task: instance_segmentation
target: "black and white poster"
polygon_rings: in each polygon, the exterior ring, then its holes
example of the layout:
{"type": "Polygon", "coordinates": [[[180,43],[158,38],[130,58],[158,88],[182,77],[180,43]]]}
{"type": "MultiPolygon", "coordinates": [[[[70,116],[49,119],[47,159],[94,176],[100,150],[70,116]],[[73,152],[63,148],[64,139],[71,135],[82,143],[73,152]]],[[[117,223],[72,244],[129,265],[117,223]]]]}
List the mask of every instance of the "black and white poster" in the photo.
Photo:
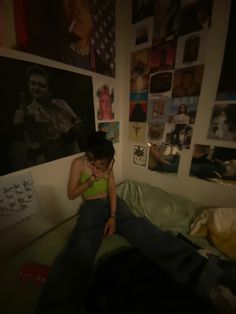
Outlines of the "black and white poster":
{"type": "Polygon", "coordinates": [[[0,92],[1,106],[0,110],[1,128],[0,139],[1,145],[0,176],[15,171],[58,159],[77,153],[82,152],[86,149],[88,137],[95,129],[95,124],[93,98],[93,90],[91,77],[14,59],[4,57],[0,57],[0,71],[1,87],[0,92]]]}

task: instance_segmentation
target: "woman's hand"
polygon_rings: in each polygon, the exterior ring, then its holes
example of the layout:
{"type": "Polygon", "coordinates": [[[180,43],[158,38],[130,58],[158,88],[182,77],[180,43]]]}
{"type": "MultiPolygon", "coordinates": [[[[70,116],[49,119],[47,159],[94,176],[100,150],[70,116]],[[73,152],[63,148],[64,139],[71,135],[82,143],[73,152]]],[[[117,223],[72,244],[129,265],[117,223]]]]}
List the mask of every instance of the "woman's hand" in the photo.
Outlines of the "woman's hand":
{"type": "Polygon", "coordinates": [[[116,228],[116,219],[114,217],[110,217],[107,222],[104,230],[104,235],[106,236],[110,236],[115,232],[116,228]]]}

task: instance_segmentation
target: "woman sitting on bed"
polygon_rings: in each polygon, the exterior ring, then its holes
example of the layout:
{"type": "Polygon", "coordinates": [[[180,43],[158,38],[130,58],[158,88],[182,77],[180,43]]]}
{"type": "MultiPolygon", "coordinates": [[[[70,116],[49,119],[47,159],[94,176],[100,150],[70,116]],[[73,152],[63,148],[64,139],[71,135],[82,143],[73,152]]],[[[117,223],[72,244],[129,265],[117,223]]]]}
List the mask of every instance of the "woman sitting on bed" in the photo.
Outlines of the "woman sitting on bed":
{"type": "Polygon", "coordinates": [[[83,157],[78,157],[72,162],[68,184],[68,198],[73,199],[82,196],[83,202],[80,208],[78,220],[63,251],[55,260],[43,289],[36,312],[41,314],[52,313],[61,314],[84,313],[83,301],[92,276],[95,257],[100,247],[104,236],[110,236],[115,232],[125,238],[144,255],[153,261],[179,283],[190,285],[207,297],[210,290],[215,289],[219,281],[223,282],[222,270],[215,261],[207,260],[185,242],[177,238],[169,232],[163,231],[155,226],[144,217],[136,217],[124,201],[116,196],[115,180],[113,170],[115,152],[112,142],[105,139],[105,133],[99,132],[93,136],[86,153],[83,157]]]}

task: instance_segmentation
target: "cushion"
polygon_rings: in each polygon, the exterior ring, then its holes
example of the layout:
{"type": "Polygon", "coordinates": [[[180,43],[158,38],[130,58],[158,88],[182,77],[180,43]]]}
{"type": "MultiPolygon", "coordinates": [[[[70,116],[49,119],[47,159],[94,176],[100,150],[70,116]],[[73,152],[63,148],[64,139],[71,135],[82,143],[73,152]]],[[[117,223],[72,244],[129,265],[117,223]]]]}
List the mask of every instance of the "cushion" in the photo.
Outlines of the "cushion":
{"type": "Polygon", "coordinates": [[[231,258],[236,259],[236,208],[209,208],[203,210],[201,214],[195,219],[191,226],[191,230],[190,234],[195,236],[204,237],[208,239],[214,246],[226,255],[231,258]]]}
{"type": "Polygon", "coordinates": [[[130,180],[128,180],[118,185],[117,190],[118,195],[127,202],[133,213],[137,216],[143,216],[150,220],[155,225],[163,229],[172,231],[174,233],[189,233],[191,224],[198,215],[199,215],[203,208],[203,206],[184,197],[173,193],[169,193],[157,187],[152,186],[148,184],[130,180]]]}

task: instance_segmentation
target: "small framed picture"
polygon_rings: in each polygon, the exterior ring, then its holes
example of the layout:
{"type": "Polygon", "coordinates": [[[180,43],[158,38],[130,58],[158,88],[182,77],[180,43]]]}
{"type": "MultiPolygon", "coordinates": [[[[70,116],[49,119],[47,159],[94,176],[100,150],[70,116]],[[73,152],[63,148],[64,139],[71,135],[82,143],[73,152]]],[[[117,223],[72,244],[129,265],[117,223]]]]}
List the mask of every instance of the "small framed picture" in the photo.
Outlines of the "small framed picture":
{"type": "Polygon", "coordinates": [[[144,166],[144,167],[146,166],[147,156],[147,147],[139,145],[134,145],[133,148],[133,162],[135,165],[144,166]]]}

